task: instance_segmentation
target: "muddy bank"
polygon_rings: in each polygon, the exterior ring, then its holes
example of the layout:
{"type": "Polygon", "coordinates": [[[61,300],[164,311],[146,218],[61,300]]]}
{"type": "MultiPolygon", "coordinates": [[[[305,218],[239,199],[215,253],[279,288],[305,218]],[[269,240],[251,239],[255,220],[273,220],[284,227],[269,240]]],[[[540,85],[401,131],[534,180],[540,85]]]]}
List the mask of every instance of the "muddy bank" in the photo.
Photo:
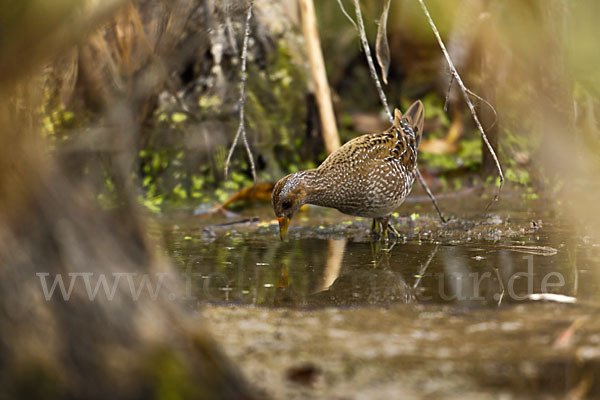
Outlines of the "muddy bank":
{"type": "Polygon", "coordinates": [[[275,398],[372,399],[411,398],[470,399],[566,398],[567,394],[581,399],[586,392],[591,398],[600,395],[600,319],[597,308],[568,305],[544,304],[524,304],[494,310],[485,308],[473,309],[459,307],[423,305],[352,308],[348,309],[330,308],[307,311],[231,306],[206,306],[202,312],[210,327],[226,351],[254,384],[275,398]]]}

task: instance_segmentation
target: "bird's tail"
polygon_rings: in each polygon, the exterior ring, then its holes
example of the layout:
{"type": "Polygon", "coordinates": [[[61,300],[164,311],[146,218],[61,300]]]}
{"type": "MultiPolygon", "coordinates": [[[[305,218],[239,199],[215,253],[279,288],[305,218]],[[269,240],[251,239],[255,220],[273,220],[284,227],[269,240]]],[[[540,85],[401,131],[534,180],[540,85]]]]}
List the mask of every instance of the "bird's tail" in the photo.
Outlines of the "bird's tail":
{"type": "Polygon", "coordinates": [[[395,111],[395,115],[394,126],[398,128],[402,128],[401,123],[403,118],[412,132],[414,137],[418,148],[422,136],[424,121],[424,108],[423,104],[420,100],[416,100],[407,110],[403,115],[397,108],[395,111]]]}

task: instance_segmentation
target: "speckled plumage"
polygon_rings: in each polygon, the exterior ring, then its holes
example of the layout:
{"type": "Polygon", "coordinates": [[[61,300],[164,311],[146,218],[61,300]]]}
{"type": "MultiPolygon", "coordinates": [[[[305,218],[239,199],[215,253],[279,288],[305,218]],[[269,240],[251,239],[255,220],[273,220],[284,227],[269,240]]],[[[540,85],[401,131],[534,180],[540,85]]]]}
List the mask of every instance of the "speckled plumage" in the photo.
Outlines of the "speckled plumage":
{"type": "Polygon", "coordinates": [[[333,153],[316,169],[301,171],[282,178],[275,186],[272,197],[275,214],[279,217],[291,218],[297,209],[306,203],[334,208],[346,214],[386,220],[393,211],[400,206],[410,191],[414,180],[417,161],[417,151],[423,128],[423,104],[418,100],[407,111],[404,116],[396,109],[394,125],[384,132],[360,136],[348,142],[333,153]]]}

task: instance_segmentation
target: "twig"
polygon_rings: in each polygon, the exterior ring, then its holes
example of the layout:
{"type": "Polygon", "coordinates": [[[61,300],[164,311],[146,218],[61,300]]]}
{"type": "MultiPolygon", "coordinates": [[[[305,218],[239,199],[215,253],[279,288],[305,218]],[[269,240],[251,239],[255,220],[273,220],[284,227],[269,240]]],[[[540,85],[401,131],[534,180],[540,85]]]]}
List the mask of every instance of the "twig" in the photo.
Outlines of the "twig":
{"type": "Polygon", "coordinates": [[[497,122],[498,120],[498,115],[496,110],[492,104],[486,100],[470,90],[470,89],[466,88],[468,94],[474,97],[488,106],[492,111],[494,115],[494,120],[491,125],[485,129],[492,129],[497,122]]]}
{"type": "Polygon", "coordinates": [[[337,0],[338,3],[342,11],[342,12],[355,28],[358,32],[359,30],[359,29],[355,22],[352,18],[347,12],[341,0],[337,0]]]}
{"type": "Polygon", "coordinates": [[[424,13],[426,16],[431,28],[446,59],[452,74],[456,80],[463,94],[463,96],[470,110],[474,120],[491,155],[496,165],[500,179],[500,183],[494,197],[493,201],[497,201],[504,182],[504,176],[498,159],[495,152],[488,139],[476,113],[475,109],[469,97],[469,93],[456,69],[442,40],[439,32],[433,21],[429,12],[423,0],[418,0],[424,13]]]}
{"type": "Polygon", "coordinates": [[[446,224],[447,222],[437,202],[437,200],[431,191],[421,174],[419,169],[417,167],[416,170],[416,175],[422,187],[426,192],[438,214],[442,222],[442,223],[446,224]]]}
{"type": "Polygon", "coordinates": [[[394,120],[389,108],[386,96],[377,74],[376,70],[371,53],[370,47],[367,38],[363,20],[362,15],[360,8],[359,0],[354,0],[356,16],[358,24],[358,28],[363,49],[365,53],[371,76],[374,81],[381,101],[387,114],[389,120],[392,124],[394,120]]]}
{"type": "MultiPolygon", "coordinates": [[[[388,105],[387,99],[380,82],[375,67],[367,38],[359,2],[359,0],[354,0],[355,9],[358,25],[357,29],[358,29],[361,40],[362,46],[364,50],[371,76],[374,81],[382,104],[387,114],[391,124],[394,120],[388,105]]],[[[443,223],[447,223],[443,215],[432,192],[423,178],[418,168],[416,168],[416,175],[421,185],[431,200],[443,223]]],[[[345,15],[352,21],[348,14],[346,13],[340,0],[339,3],[345,15]]]]}
{"type": "Polygon", "coordinates": [[[257,181],[256,172],[252,151],[249,146],[247,139],[245,127],[245,119],[244,115],[245,107],[245,85],[247,74],[247,59],[248,45],[250,34],[250,22],[251,22],[254,0],[250,0],[246,17],[246,23],[244,37],[241,60],[242,60],[241,73],[239,107],[239,126],[235,137],[228,154],[225,166],[225,178],[227,178],[229,165],[232,155],[241,135],[241,137],[249,159],[253,178],[255,185],[257,181]]]}
{"type": "MultiPolygon", "coordinates": [[[[494,106],[489,102],[475,93],[470,90],[471,89],[466,88],[468,94],[474,97],[488,106],[492,111],[494,115],[494,120],[491,125],[485,129],[491,129],[497,123],[498,119],[498,115],[496,110],[494,106]]],[[[454,81],[454,74],[451,74],[446,94],[445,98],[444,109],[446,113],[448,110],[448,106],[451,89],[454,81]]]]}
{"type": "Polygon", "coordinates": [[[444,113],[448,111],[448,107],[449,101],[452,85],[454,81],[454,75],[452,74],[451,73],[445,98],[444,108],[443,106],[444,113]]]}

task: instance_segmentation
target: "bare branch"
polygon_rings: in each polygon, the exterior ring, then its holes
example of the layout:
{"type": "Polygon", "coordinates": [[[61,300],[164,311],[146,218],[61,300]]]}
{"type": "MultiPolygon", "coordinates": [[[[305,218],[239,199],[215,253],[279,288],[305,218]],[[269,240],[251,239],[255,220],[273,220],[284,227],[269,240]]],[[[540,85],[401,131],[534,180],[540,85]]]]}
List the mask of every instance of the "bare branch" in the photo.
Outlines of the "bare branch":
{"type": "MultiPolygon", "coordinates": [[[[492,111],[494,115],[494,120],[491,125],[485,129],[489,129],[488,130],[495,126],[498,120],[498,115],[496,110],[494,106],[489,102],[475,93],[470,90],[471,89],[466,88],[468,94],[474,97],[488,106],[492,111]]],[[[448,110],[448,106],[451,89],[454,81],[454,74],[451,74],[446,94],[444,106],[444,111],[447,112],[448,110]]]]}
{"type": "Polygon", "coordinates": [[[469,94],[485,104],[491,109],[494,115],[494,120],[491,125],[485,129],[492,129],[497,122],[498,121],[498,117],[497,112],[494,106],[489,102],[475,93],[470,90],[470,89],[466,88],[466,89],[469,94]]]}
{"type": "Polygon", "coordinates": [[[391,123],[393,123],[393,117],[390,111],[387,100],[380,81],[378,77],[367,38],[362,15],[360,8],[359,0],[354,0],[355,10],[361,42],[369,68],[371,76],[374,81],[381,101],[391,123]]]}
{"type": "Polygon", "coordinates": [[[351,23],[357,30],[358,31],[359,29],[355,22],[352,18],[347,12],[344,6],[343,5],[342,0],[337,0],[342,12],[351,23]]]}
{"type": "Polygon", "coordinates": [[[436,210],[443,224],[447,223],[447,221],[444,216],[439,206],[435,197],[428,186],[421,174],[419,169],[417,167],[416,171],[416,175],[420,184],[425,191],[432,202],[434,207],[436,210]]]}
{"type": "Polygon", "coordinates": [[[452,74],[451,73],[445,98],[444,106],[443,108],[444,112],[447,112],[448,111],[448,107],[451,91],[452,85],[454,81],[454,75],[452,74]]]}
{"type": "Polygon", "coordinates": [[[242,60],[241,73],[239,107],[239,126],[235,137],[228,154],[225,166],[225,179],[228,175],[228,170],[231,158],[239,140],[240,136],[241,137],[249,159],[253,178],[255,185],[257,181],[255,165],[252,152],[248,143],[245,127],[245,84],[247,76],[247,59],[248,45],[250,34],[250,22],[251,22],[254,0],[250,0],[246,16],[246,23],[244,37],[241,60],[242,60]]]}
{"type": "Polygon", "coordinates": [[[495,195],[493,201],[497,201],[504,181],[504,176],[498,159],[477,116],[475,109],[469,97],[469,93],[456,69],[442,40],[439,32],[429,13],[429,12],[423,0],[418,0],[426,16],[432,30],[445,57],[454,78],[457,82],[463,94],[463,96],[470,110],[474,120],[491,155],[496,165],[500,179],[500,185],[499,185],[495,195]]]}

